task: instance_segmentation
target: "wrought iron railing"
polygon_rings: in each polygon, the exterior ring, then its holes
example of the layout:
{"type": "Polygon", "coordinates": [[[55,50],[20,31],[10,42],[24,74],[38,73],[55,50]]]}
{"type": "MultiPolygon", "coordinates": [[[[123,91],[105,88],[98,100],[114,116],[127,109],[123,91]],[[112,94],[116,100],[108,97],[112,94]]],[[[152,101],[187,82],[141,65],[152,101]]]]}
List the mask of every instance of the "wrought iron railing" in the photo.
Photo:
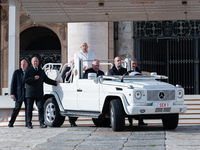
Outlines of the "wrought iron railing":
{"type": "Polygon", "coordinates": [[[40,67],[44,66],[44,64],[52,62],[50,63],[60,63],[61,61],[61,51],[59,50],[47,50],[49,51],[43,50],[33,50],[35,51],[29,50],[25,50],[27,51],[21,51],[20,54],[20,60],[25,59],[28,61],[29,66],[31,65],[31,61],[32,57],[36,56],[37,57],[38,57],[40,64],[39,63],[40,67]]]}

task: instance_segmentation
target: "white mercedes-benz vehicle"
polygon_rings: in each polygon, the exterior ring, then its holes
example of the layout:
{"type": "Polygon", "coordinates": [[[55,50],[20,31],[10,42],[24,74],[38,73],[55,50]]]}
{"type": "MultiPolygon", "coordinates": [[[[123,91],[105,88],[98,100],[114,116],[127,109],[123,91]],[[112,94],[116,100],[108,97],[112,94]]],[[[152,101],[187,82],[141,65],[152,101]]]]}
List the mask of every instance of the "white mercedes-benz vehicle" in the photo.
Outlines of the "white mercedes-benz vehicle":
{"type": "MultiPolygon", "coordinates": [[[[185,113],[187,108],[184,104],[184,89],[179,85],[172,85],[160,80],[167,79],[167,76],[158,75],[155,73],[151,73],[150,75],[146,75],[135,72],[128,75],[120,76],[109,76],[105,75],[97,77],[94,73],[88,73],[88,79],[83,78],[84,73],[83,68],[83,60],[77,60],[74,67],[72,64],[66,64],[64,65],[56,63],[57,64],[50,63],[45,65],[43,68],[49,78],[62,82],[64,82],[57,86],[53,86],[45,84],[44,89],[44,98],[45,102],[44,106],[45,112],[45,123],[49,126],[54,127],[58,127],[62,125],[65,119],[65,116],[76,117],[82,116],[91,118],[96,126],[100,127],[111,126],[114,131],[123,131],[125,128],[125,117],[131,116],[136,119],[142,118],[145,119],[162,119],[163,126],[167,129],[175,129],[178,125],[179,117],[179,113],[185,113]],[[65,68],[70,65],[71,67],[71,74],[68,78],[68,81],[61,79],[61,75],[65,68]]],[[[110,63],[103,63],[100,60],[102,68],[106,68],[108,71],[110,63]]],[[[128,71],[130,68],[130,60],[126,59],[124,63],[128,71]]]]}

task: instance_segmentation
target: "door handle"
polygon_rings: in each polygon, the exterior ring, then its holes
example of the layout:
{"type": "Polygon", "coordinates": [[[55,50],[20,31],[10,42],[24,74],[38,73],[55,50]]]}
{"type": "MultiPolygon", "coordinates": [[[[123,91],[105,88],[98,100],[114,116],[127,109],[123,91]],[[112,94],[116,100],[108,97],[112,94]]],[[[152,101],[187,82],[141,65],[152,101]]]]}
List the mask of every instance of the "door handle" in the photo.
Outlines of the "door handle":
{"type": "Polygon", "coordinates": [[[77,92],[82,92],[82,89],[77,89],[77,92]]]}

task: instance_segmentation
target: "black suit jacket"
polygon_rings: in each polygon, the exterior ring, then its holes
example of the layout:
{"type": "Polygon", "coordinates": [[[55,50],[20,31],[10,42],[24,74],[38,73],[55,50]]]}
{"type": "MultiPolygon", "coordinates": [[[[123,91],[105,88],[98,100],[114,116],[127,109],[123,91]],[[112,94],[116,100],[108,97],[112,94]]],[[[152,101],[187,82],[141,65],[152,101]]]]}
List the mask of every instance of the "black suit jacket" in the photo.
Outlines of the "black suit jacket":
{"type": "MultiPolygon", "coordinates": [[[[62,74],[63,83],[66,76],[66,72],[68,72],[71,68],[70,67],[66,67],[62,74]]],[[[67,77],[66,81],[68,81],[71,74],[71,71],[70,73],[67,77]]]]}
{"type": "Polygon", "coordinates": [[[49,79],[45,73],[42,69],[38,67],[38,71],[37,71],[32,67],[34,66],[32,66],[27,69],[26,70],[25,72],[24,83],[26,83],[26,92],[25,97],[28,98],[42,98],[43,96],[43,82],[44,82],[51,85],[57,85],[56,82],[56,81],[49,79]],[[35,75],[39,75],[39,79],[37,80],[34,79],[35,75]]]}
{"type": "Polygon", "coordinates": [[[108,71],[108,75],[124,75],[127,71],[127,69],[122,67],[118,70],[120,71],[117,70],[115,66],[114,66],[108,71]]]}
{"type": "MultiPolygon", "coordinates": [[[[142,73],[141,72],[141,71],[137,66],[136,69],[135,68],[136,72],[142,73]]],[[[133,72],[135,71],[131,70],[126,73],[130,74],[132,72],[133,72]]]]}
{"type": "Polygon", "coordinates": [[[104,72],[100,70],[97,72],[94,71],[93,68],[90,68],[86,70],[84,75],[83,78],[88,78],[88,73],[96,73],[98,75],[96,76],[103,75],[104,75],[104,72]]]}
{"type": "Polygon", "coordinates": [[[14,71],[11,83],[11,87],[10,92],[11,95],[15,95],[15,97],[14,101],[24,101],[24,93],[25,95],[24,91],[24,87],[25,87],[23,83],[23,73],[22,69],[18,69],[14,71]]]}

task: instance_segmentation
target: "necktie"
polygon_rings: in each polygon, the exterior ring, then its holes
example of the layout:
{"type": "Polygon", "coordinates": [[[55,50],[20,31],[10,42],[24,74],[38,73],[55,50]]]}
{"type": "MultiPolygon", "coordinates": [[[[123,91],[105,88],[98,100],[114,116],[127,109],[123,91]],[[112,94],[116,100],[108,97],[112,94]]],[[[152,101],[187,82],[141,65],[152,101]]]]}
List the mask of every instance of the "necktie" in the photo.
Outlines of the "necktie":
{"type": "Polygon", "coordinates": [[[23,78],[25,75],[25,71],[23,71],[23,78]]]}

